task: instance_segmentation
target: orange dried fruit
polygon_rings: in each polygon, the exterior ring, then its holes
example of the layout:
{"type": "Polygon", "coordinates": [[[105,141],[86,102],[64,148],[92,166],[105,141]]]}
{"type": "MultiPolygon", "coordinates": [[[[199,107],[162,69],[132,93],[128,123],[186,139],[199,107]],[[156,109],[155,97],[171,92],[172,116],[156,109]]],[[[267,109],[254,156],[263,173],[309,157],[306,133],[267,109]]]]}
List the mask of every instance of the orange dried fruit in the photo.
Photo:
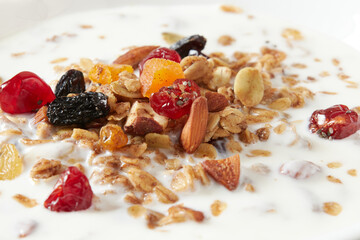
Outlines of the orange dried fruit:
{"type": "Polygon", "coordinates": [[[133,70],[132,66],[128,65],[120,64],[114,64],[106,65],[101,63],[97,63],[99,64],[94,65],[90,71],[88,76],[91,81],[102,84],[110,84],[110,83],[118,80],[119,78],[119,73],[126,71],[133,74],[133,70]]]}
{"type": "Polygon", "coordinates": [[[110,151],[114,151],[118,150],[127,144],[128,140],[128,138],[126,134],[125,134],[120,126],[113,124],[106,124],[108,125],[103,126],[100,131],[100,143],[103,148],[110,151]]]}
{"type": "Polygon", "coordinates": [[[14,144],[5,144],[1,147],[0,152],[0,180],[11,180],[15,178],[21,174],[23,167],[22,160],[14,144]]]}
{"type": "Polygon", "coordinates": [[[181,67],[179,63],[169,60],[157,58],[154,58],[149,60],[144,64],[144,68],[140,77],[141,88],[141,92],[144,97],[150,97],[152,93],[158,92],[161,87],[166,87],[172,85],[175,80],[185,78],[184,74],[181,67]]]}

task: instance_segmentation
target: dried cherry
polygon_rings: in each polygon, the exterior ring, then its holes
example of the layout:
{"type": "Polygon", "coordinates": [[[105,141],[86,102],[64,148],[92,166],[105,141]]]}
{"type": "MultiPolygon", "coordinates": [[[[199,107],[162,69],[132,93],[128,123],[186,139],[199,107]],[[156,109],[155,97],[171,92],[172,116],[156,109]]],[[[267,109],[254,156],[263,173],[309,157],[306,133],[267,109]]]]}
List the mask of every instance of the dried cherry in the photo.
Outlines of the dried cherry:
{"type": "Polygon", "coordinates": [[[38,76],[32,72],[28,72],[24,71],[19,73],[12,78],[1,85],[0,94],[0,103],[1,109],[5,112],[13,114],[25,113],[29,113],[37,111],[38,109],[47,104],[55,99],[55,96],[51,89],[49,85],[38,76]]]}
{"type": "Polygon", "coordinates": [[[310,119],[309,129],[310,129],[312,133],[318,133],[320,137],[331,139],[342,139],[347,137],[355,133],[358,129],[358,115],[355,111],[351,110],[345,105],[335,105],[329,108],[314,111],[310,119]]]}
{"type": "Polygon", "coordinates": [[[82,72],[74,69],[71,69],[65,73],[60,79],[56,86],[55,91],[55,96],[58,97],[66,96],[70,93],[81,93],[85,91],[85,84],[84,77],[82,72]]]}
{"type": "Polygon", "coordinates": [[[201,52],[204,48],[206,44],[206,38],[200,35],[193,35],[182,39],[170,46],[171,47],[169,48],[174,50],[183,58],[189,55],[192,50],[196,51],[200,54],[201,52]]]}
{"type": "Polygon", "coordinates": [[[73,166],[69,166],[64,173],[62,173],[59,179],[55,185],[53,191],[48,198],[44,201],[44,207],[52,211],[61,212],[69,212],[74,211],[85,210],[89,208],[92,203],[93,193],[91,187],[87,178],[79,169],[73,166]]]}
{"type": "Polygon", "coordinates": [[[151,95],[150,100],[150,104],[154,111],[161,115],[168,117],[172,119],[178,119],[186,114],[189,114],[191,106],[193,102],[196,98],[200,96],[200,89],[194,81],[186,79],[177,79],[172,86],[167,87],[163,87],[157,92],[151,95]]]}
{"type": "Polygon", "coordinates": [[[86,124],[96,119],[104,117],[110,112],[110,108],[108,104],[107,96],[102,93],[96,92],[85,92],[73,97],[64,97],[56,98],[49,106],[47,112],[47,116],[51,124],[56,125],[86,124]]]}
{"type": "Polygon", "coordinates": [[[141,75],[145,62],[153,58],[159,58],[173,61],[179,63],[180,63],[181,59],[180,55],[174,50],[167,48],[163,47],[159,47],[161,48],[158,48],[149,53],[149,55],[142,60],[139,64],[139,70],[141,75]]]}

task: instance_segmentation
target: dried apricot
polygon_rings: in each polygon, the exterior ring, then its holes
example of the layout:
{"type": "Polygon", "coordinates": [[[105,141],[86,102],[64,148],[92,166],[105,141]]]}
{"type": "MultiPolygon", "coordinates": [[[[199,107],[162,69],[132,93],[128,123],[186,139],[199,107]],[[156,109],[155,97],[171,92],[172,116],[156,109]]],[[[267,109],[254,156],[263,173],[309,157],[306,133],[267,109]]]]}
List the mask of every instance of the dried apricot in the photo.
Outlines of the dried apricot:
{"type": "Polygon", "coordinates": [[[146,97],[150,97],[152,93],[158,92],[160,88],[165,87],[172,85],[175,80],[184,78],[184,74],[181,67],[179,63],[169,60],[157,58],[154,58],[149,60],[144,64],[144,68],[140,77],[141,91],[142,95],[146,97]]]}
{"type": "Polygon", "coordinates": [[[23,167],[22,160],[14,144],[4,144],[1,149],[0,152],[0,180],[11,180],[15,178],[21,174],[23,167]]]}
{"type": "Polygon", "coordinates": [[[120,126],[113,124],[108,124],[100,129],[100,143],[103,148],[110,151],[115,151],[121,148],[127,144],[128,140],[128,138],[126,134],[125,134],[120,126]]]}
{"type": "Polygon", "coordinates": [[[133,69],[132,66],[128,65],[115,64],[107,65],[99,63],[95,65],[94,65],[92,69],[90,70],[89,75],[89,79],[94,82],[102,84],[110,84],[110,83],[118,80],[119,78],[119,73],[125,71],[130,72],[128,73],[133,73],[133,69]]]}

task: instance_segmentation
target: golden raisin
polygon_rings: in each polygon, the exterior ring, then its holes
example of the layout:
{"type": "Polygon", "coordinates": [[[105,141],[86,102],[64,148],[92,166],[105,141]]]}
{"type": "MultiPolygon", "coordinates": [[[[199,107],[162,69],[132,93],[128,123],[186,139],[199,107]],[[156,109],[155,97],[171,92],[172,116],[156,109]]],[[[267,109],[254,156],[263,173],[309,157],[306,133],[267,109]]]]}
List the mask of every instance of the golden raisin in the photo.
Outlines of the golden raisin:
{"type": "Polygon", "coordinates": [[[21,174],[23,167],[22,160],[14,144],[4,144],[1,149],[0,152],[0,180],[11,180],[15,178],[21,174]]]}
{"type": "Polygon", "coordinates": [[[89,75],[89,79],[94,82],[102,84],[110,84],[110,83],[118,80],[119,78],[119,73],[126,71],[130,73],[133,73],[133,68],[129,65],[114,64],[108,65],[107,65],[99,63],[95,65],[94,65],[92,69],[90,70],[89,75]]]}
{"type": "Polygon", "coordinates": [[[110,151],[114,151],[118,150],[127,144],[128,140],[128,138],[126,134],[125,134],[120,126],[113,124],[108,124],[100,129],[100,143],[103,148],[110,151]]]}

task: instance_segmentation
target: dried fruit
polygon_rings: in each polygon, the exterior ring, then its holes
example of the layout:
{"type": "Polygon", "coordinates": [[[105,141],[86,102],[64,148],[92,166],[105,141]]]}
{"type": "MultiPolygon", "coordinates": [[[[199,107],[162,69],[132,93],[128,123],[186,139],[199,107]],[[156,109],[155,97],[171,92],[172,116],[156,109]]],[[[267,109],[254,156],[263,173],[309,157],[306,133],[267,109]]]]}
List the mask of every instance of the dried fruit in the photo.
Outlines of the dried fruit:
{"type": "Polygon", "coordinates": [[[236,189],[239,183],[240,173],[240,157],[238,154],[225,159],[217,160],[207,160],[202,162],[202,165],[207,173],[218,182],[223,185],[229,190],[231,191],[236,189]]]}
{"type": "Polygon", "coordinates": [[[151,95],[150,100],[150,104],[154,111],[161,115],[168,117],[172,119],[178,119],[185,115],[185,114],[189,114],[191,106],[193,102],[196,98],[200,96],[200,89],[194,81],[185,79],[177,79],[171,86],[167,87],[163,87],[157,92],[151,95]]]}
{"type": "Polygon", "coordinates": [[[70,93],[81,93],[85,91],[85,84],[84,77],[82,72],[74,69],[71,69],[65,73],[60,79],[56,86],[55,91],[55,95],[58,99],[58,97],[66,96],[70,93]]]}
{"type": "Polygon", "coordinates": [[[169,60],[157,58],[154,58],[149,60],[144,64],[144,68],[140,77],[141,88],[141,92],[144,97],[150,97],[152,93],[158,92],[160,88],[172,85],[176,79],[180,79],[184,78],[184,74],[181,67],[179,63],[169,60]]]}
{"type": "Polygon", "coordinates": [[[92,202],[93,193],[91,187],[87,178],[78,168],[71,166],[61,175],[55,186],[53,191],[44,203],[44,207],[52,211],[61,212],[67,212],[83,210],[87,209],[91,206],[92,202]]]}
{"type": "Polygon", "coordinates": [[[329,108],[314,111],[310,119],[309,129],[313,133],[317,133],[321,137],[329,139],[342,139],[347,137],[355,133],[358,129],[358,115],[355,111],[351,110],[345,105],[335,105],[329,108]]]}
{"type": "Polygon", "coordinates": [[[89,75],[89,79],[94,82],[102,84],[109,84],[118,80],[119,78],[119,74],[124,71],[126,71],[130,73],[133,73],[133,68],[129,65],[114,64],[108,65],[107,65],[99,63],[95,65],[94,65],[92,69],[90,70],[89,75]]]}
{"type": "Polygon", "coordinates": [[[96,119],[104,117],[108,114],[110,109],[107,100],[107,96],[102,93],[96,92],[85,92],[73,97],[65,97],[57,98],[49,105],[47,113],[48,118],[51,124],[56,125],[86,124],[96,119]]]}
{"type": "Polygon", "coordinates": [[[317,165],[311,162],[307,161],[300,160],[298,161],[293,161],[285,163],[280,167],[279,172],[284,175],[287,175],[293,178],[298,179],[305,179],[317,173],[318,172],[320,172],[321,168],[317,165]]]}
{"type": "Polygon", "coordinates": [[[100,131],[100,145],[105,149],[111,151],[115,151],[121,148],[127,144],[128,140],[128,138],[126,134],[125,134],[120,126],[113,124],[106,124],[108,125],[103,126],[100,131]]]}
{"type": "Polygon", "coordinates": [[[199,55],[204,48],[206,43],[206,38],[202,37],[204,36],[196,35],[191,35],[193,36],[186,37],[178,41],[172,45],[171,46],[170,48],[178,52],[181,57],[182,58],[183,58],[190,55],[190,52],[193,50],[197,52],[197,55],[199,55]]]}
{"type": "Polygon", "coordinates": [[[187,153],[191,153],[195,152],[199,145],[203,142],[206,132],[208,118],[207,101],[205,97],[199,97],[192,104],[189,117],[182,131],[181,136],[181,143],[183,147],[187,153]]]}
{"type": "Polygon", "coordinates": [[[11,180],[15,178],[21,174],[23,167],[22,160],[14,144],[4,144],[1,149],[0,152],[0,180],[11,180]]]}
{"type": "Polygon", "coordinates": [[[140,74],[142,73],[145,62],[153,58],[159,58],[173,61],[179,63],[180,63],[181,59],[180,55],[175,51],[174,50],[163,47],[162,47],[155,49],[146,56],[139,64],[139,68],[140,74]]]}
{"type": "Polygon", "coordinates": [[[240,100],[242,104],[248,107],[252,107],[260,103],[263,97],[264,93],[264,85],[262,77],[260,73],[256,68],[247,67],[240,70],[236,76],[234,83],[234,91],[236,98],[240,100]]]}
{"type": "Polygon", "coordinates": [[[13,114],[26,113],[34,112],[43,106],[51,102],[55,99],[55,96],[51,89],[40,77],[35,74],[31,72],[20,72],[12,78],[1,85],[0,96],[0,103],[1,109],[5,112],[13,114]]]}

